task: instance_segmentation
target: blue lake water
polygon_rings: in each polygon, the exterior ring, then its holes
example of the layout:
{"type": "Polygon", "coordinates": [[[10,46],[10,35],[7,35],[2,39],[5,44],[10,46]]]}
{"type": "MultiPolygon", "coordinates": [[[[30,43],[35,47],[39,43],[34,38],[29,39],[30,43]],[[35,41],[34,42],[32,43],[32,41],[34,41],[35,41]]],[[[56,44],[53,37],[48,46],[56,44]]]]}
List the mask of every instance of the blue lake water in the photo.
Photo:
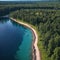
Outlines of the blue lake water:
{"type": "Polygon", "coordinates": [[[4,19],[0,19],[0,60],[32,60],[32,44],[33,36],[31,30],[28,28],[18,24],[15,22],[14,22],[7,18],[7,20],[5,17],[4,19]]]}

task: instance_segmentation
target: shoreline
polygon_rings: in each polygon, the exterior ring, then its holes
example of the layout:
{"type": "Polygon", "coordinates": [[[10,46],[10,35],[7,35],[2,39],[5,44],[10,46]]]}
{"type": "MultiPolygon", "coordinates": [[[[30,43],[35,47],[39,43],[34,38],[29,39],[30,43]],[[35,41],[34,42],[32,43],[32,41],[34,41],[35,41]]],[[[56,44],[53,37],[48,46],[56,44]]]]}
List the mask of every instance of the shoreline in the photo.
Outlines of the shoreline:
{"type": "Polygon", "coordinates": [[[32,47],[33,52],[32,50],[32,56],[33,56],[32,60],[41,60],[40,53],[37,45],[38,41],[38,36],[36,31],[29,25],[25,23],[24,23],[12,18],[9,18],[12,20],[16,22],[29,28],[29,30],[30,28],[33,34],[33,38],[32,47]]]}

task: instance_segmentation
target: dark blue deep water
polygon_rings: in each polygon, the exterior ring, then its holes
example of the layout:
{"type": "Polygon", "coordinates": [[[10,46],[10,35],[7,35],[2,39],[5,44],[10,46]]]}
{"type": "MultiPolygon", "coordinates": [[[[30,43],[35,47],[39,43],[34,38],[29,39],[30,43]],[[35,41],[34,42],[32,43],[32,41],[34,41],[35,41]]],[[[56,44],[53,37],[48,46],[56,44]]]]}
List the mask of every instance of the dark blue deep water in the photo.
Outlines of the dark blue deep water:
{"type": "Polygon", "coordinates": [[[31,60],[32,58],[32,40],[33,38],[32,33],[30,29],[18,24],[15,22],[14,22],[7,18],[7,20],[5,17],[4,19],[0,19],[0,60],[31,60]]]}

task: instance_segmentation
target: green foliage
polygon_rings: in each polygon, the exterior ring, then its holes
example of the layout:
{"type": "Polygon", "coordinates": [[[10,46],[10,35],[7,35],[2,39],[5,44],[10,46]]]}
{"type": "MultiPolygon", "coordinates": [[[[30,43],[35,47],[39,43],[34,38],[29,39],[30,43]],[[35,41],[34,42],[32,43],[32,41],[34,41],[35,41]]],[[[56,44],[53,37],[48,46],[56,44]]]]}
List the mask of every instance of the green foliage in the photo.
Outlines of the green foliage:
{"type": "Polygon", "coordinates": [[[60,47],[60,35],[57,35],[55,38],[55,43],[56,47],[60,47]]]}
{"type": "Polygon", "coordinates": [[[56,47],[58,48],[55,48],[54,53],[51,58],[51,60],[60,60],[60,47],[56,47]]]}
{"type": "Polygon", "coordinates": [[[51,39],[50,41],[49,39],[48,50],[48,56],[51,56],[52,55],[54,50],[56,46],[54,40],[55,39],[51,39]]]}

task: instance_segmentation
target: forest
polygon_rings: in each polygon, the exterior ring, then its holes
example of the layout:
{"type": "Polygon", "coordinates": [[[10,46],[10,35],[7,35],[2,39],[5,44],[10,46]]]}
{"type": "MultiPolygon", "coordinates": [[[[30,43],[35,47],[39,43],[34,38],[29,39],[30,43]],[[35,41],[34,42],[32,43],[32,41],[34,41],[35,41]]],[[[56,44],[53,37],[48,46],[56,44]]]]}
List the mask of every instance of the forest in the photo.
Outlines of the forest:
{"type": "Polygon", "coordinates": [[[0,1],[0,17],[6,15],[7,15],[12,12],[17,10],[24,9],[54,9],[52,10],[56,9],[54,10],[60,10],[60,3],[58,2],[38,2],[40,1],[34,2],[20,2],[14,1],[16,2],[12,1],[13,2],[8,1],[2,2],[4,1],[0,1]]]}
{"type": "Polygon", "coordinates": [[[33,3],[29,4],[18,4],[11,6],[13,5],[5,5],[5,8],[4,5],[0,5],[1,9],[0,7],[0,16],[2,16],[8,14],[10,15],[8,16],[15,18],[16,19],[20,19],[18,20],[26,22],[36,27],[37,31],[38,31],[39,39],[38,46],[41,52],[41,54],[42,60],[60,60],[60,5],[58,1],[57,3],[55,2],[54,4],[50,2],[51,3],[47,3],[41,4],[43,3],[39,4],[36,3],[32,4],[33,3]],[[25,7],[29,7],[30,8],[25,8],[25,7]],[[36,8],[31,8],[34,7],[36,8]],[[40,8],[37,8],[38,7],[40,8]],[[41,8],[42,7],[44,8],[41,8]],[[48,7],[50,8],[47,8],[48,7]]]}

